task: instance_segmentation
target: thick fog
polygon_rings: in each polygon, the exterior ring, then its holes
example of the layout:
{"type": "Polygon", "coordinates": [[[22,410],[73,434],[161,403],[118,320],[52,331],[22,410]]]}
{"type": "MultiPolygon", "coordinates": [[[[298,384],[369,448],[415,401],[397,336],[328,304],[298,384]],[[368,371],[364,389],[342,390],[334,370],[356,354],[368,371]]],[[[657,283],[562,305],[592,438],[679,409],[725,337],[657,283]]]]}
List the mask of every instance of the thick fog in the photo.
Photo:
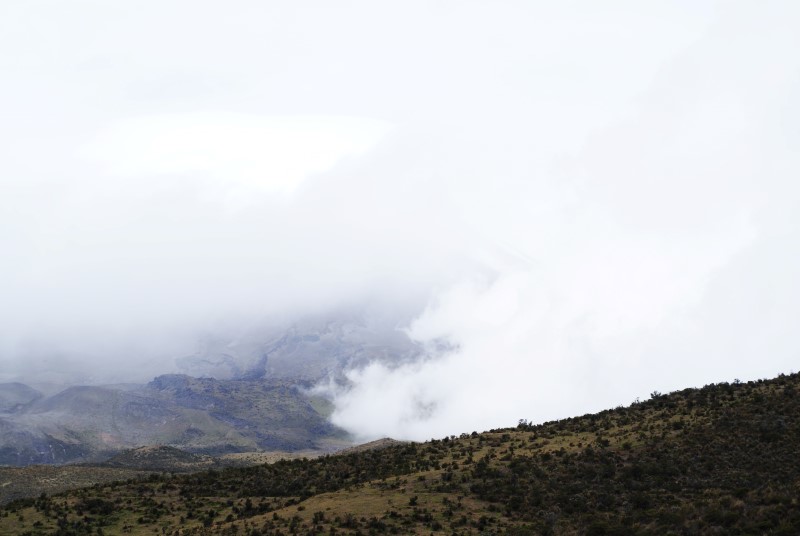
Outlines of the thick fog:
{"type": "Polygon", "coordinates": [[[795,324],[800,315],[800,50],[800,6],[794,2],[203,2],[4,2],[0,7],[0,379],[68,380],[77,371],[92,381],[140,381],[175,368],[175,358],[192,352],[200,335],[364,304],[412,312],[407,333],[432,349],[420,361],[400,366],[377,364],[349,372],[350,386],[320,385],[337,403],[333,421],[361,437],[391,436],[417,439],[566,416],[631,402],[636,396],[706,383],[772,376],[797,369],[800,353],[795,324]]]}

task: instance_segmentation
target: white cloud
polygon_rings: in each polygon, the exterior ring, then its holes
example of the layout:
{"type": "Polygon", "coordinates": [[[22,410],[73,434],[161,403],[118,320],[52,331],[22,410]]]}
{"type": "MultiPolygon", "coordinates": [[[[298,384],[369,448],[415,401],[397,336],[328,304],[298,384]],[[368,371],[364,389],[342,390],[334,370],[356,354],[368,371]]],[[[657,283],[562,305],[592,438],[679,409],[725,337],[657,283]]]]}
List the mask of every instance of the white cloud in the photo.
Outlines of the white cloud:
{"type": "Polygon", "coordinates": [[[357,157],[372,148],[392,127],[381,121],[342,117],[261,117],[243,114],[209,113],[205,112],[136,117],[121,121],[104,130],[79,152],[89,160],[103,166],[104,172],[128,178],[177,175],[203,178],[269,193],[292,193],[309,175],[326,172],[343,159],[357,157]]]}
{"type": "Polygon", "coordinates": [[[366,436],[425,437],[556,416],[622,403],[650,392],[721,379],[774,374],[789,367],[799,352],[788,320],[797,316],[798,157],[798,8],[792,3],[641,2],[540,4],[439,3],[296,5],[240,1],[147,3],[4,3],[0,15],[0,63],[6,76],[0,90],[0,247],[5,254],[0,269],[0,308],[0,374],[11,378],[33,363],[88,363],[91,368],[149,374],[143,362],[165,363],[191,346],[196,332],[247,324],[277,311],[305,312],[369,300],[423,309],[410,331],[422,341],[446,337],[458,349],[395,369],[377,365],[351,373],[352,390],[338,393],[336,421],[366,436]]]}
{"type": "Polygon", "coordinates": [[[792,369],[800,351],[785,320],[795,316],[798,287],[789,273],[798,268],[793,246],[800,224],[794,216],[800,197],[794,175],[798,173],[797,138],[781,117],[797,125],[797,105],[787,96],[800,87],[791,43],[797,40],[784,19],[767,29],[763,22],[773,16],[729,9],[705,37],[667,63],[634,110],[579,142],[523,183],[504,176],[458,194],[469,197],[472,219],[494,243],[511,243],[519,261],[499,268],[495,278],[477,285],[470,279],[440,293],[409,331],[423,342],[445,338],[455,349],[400,368],[377,364],[350,374],[351,386],[338,393],[334,421],[366,438],[388,435],[416,439],[512,424],[521,417],[540,422],[627,403],[654,390],[664,391],[716,381],[769,376],[792,369]]]}

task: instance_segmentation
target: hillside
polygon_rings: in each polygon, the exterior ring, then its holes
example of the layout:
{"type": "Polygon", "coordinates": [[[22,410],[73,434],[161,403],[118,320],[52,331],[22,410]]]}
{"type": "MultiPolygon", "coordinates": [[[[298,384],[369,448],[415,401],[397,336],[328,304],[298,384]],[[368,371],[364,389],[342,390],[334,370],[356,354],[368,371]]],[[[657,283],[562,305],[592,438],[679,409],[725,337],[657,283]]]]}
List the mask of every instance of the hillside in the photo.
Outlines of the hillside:
{"type": "Polygon", "coordinates": [[[37,400],[42,397],[42,393],[24,384],[16,382],[10,383],[0,383],[0,413],[13,413],[21,411],[37,400]]]}
{"type": "Polygon", "coordinates": [[[343,310],[245,330],[232,339],[226,337],[205,339],[194,354],[176,359],[176,366],[186,374],[164,374],[145,384],[46,386],[38,390],[22,383],[0,383],[0,465],[21,466],[36,464],[99,463],[125,450],[148,445],[168,445],[195,453],[222,456],[239,453],[329,452],[350,443],[346,434],[329,423],[330,400],[307,393],[310,386],[331,380],[346,381],[344,372],[370,362],[401,363],[419,356],[421,348],[396,326],[403,324],[402,316],[343,310]]]}
{"type": "Polygon", "coordinates": [[[210,456],[204,455],[192,454],[173,447],[163,446],[146,446],[120,453],[105,462],[102,466],[125,468],[148,471],[174,472],[195,471],[211,468],[219,465],[218,461],[210,456]]]}
{"type": "Polygon", "coordinates": [[[236,452],[330,450],[331,444],[340,445],[345,434],[327,421],[327,401],[307,394],[293,382],[271,379],[243,380],[220,380],[179,375],[162,375],[145,385],[119,387],[73,386],[47,398],[21,384],[5,384],[0,407],[0,465],[21,466],[33,464],[51,464],[99,462],[128,449],[146,445],[167,445],[201,454],[220,455],[236,452]]]}
{"type": "MultiPolygon", "coordinates": [[[[324,454],[321,450],[281,451],[230,453],[215,457],[199,454],[194,454],[168,446],[145,446],[124,451],[101,463],[58,465],[31,465],[23,467],[0,466],[0,507],[16,499],[55,494],[84,487],[130,479],[145,479],[156,473],[188,473],[228,467],[247,467],[284,460],[316,458],[324,454]]],[[[387,439],[376,445],[362,445],[352,448],[363,450],[371,448],[381,448],[387,439]]]]}
{"type": "Polygon", "coordinates": [[[148,480],[106,484],[60,495],[16,501],[0,511],[1,534],[270,534],[513,534],[796,534],[800,532],[800,401],[800,377],[796,374],[754,382],[712,385],[663,395],[654,392],[650,400],[594,414],[537,425],[521,422],[516,427],[416,443],[390,445],[380,449],[308,460],[281,461],[270,465],[209,471],[187,475],[152,474],[148,480]]]}

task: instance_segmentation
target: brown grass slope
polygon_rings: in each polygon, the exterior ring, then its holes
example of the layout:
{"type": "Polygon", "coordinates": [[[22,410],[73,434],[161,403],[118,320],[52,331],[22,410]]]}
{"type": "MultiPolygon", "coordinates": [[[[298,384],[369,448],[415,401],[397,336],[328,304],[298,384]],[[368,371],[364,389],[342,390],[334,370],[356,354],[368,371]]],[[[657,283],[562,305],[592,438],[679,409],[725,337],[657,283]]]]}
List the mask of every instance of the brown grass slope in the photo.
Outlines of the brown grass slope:
{"type": "Polygon", "coordinates": [[[301,534],[369,535],[386,534],[597,534],[800,534],[800,398],[800,376],[795,374],[756,382],[711,385],[664,395],[654,393],[651,400],[595,414],[537,425],[521,422],[517,427],[349,454],[177,476],[153,475],[149,480],[103,485],[51,497],[17,501],[0,510],[0,534],[244,534],[249,536],[301,534]]]}

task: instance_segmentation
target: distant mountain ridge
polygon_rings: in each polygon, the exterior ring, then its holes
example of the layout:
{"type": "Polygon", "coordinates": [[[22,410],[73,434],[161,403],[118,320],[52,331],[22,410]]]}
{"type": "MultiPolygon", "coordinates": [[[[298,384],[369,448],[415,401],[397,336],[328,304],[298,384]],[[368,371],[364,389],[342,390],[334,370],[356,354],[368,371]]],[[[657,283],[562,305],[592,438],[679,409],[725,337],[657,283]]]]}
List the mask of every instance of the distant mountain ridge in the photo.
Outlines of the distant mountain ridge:
{"type": "Polygon", "coordinates": [[[10,401],[0,411],[0,465],[53,464],[102,461],[123,450],[146,445],[168,445],[195,453],[211,454],[271,450],[327,449],[331,443],[342,443],[345,433],[328,422],[326,411],[328,402],[308,394],[292,382],[281,380],[220,380],[179,375],[163,375],[144,386],[120,388],[76,385],[50,397],[36,397],[32,389],[16,384],[11,394],[3,398],[10,401]]]}
{"type": "Polygon", "coordinates": [[[25,384],[17,382],[11,383],[0,383],[0,413],[12,413],[24,410],[29,405],[43,397],[43,394],[37,390],[25,384]]]}
{"type": "Polygon", "coordinates": [[[162,374],[146,384],[105,385],[73,385],[48,396],[23,382],[0,384],[0,465],[55,464],[102,461],[126,449],[150,445],[168,445],[195,453],[216,455],[234,452],[321,450],[346,444],[345,433],[327,421],[332,408],[329,400],[308,393],[308,389],[320,381],[346,382],[345,371],[376,361],[396,364],[415,359],[424,350],[399,327],[404,322],[395,314],[390,316],[338,311],[267,327],[245,329],[235,337],[206,337],[196,353],[175,360],[183,374],[162,374]]]}

